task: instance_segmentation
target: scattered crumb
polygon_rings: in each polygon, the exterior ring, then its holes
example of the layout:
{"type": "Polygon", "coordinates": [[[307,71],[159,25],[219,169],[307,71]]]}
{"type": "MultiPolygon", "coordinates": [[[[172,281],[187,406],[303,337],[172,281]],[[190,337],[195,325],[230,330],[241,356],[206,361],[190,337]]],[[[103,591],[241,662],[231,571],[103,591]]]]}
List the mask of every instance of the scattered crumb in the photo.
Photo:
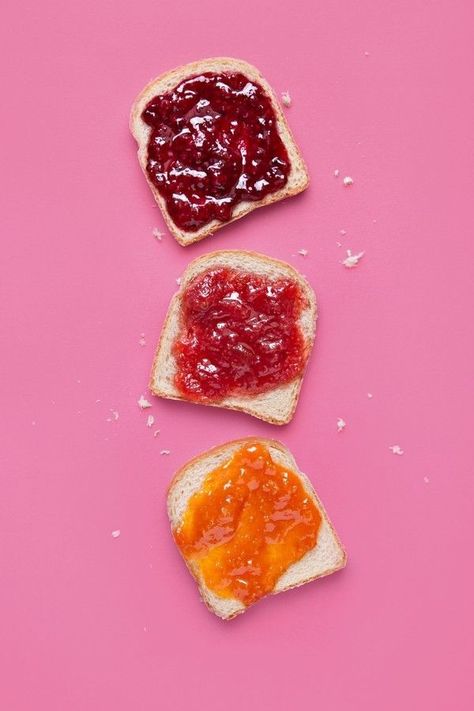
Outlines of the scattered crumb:
{"type": "Polygon", "coordinates": [[[430,480],[428,476],[424,476],[423,481],[425,481],[423,482],[427,484],[431,481],[430,480]]]}
{"type": "Polygon", "coordinates": [[[285,107],[290,107],[292,104],[292,100],[290,95],[288,91],[285,91],[281,93],[281,98],[282,102],[285,107]]]}
{"type": "Polygon", "coordinates": [[[95,404],[96,402],[96,404],[101,402],[101,399],[96,399],[95,404]]]}
{"type": "Polygon", "coordinates": [[[343,236],[347,234],[346,230],[342,229],[341,229],[339,233],[343,236]]]}
{"type": "Polygon", "coordinates": [[[338,432],[342,432],[346,426],[346,422],[341,418],[338,418],[337,423],[337,430],[338,432]]]}
{"type": "Polygon", "coordinates": [[[31,426],[35,426],[36,425],[36,421],[33,420],[31,424],[33,425],[31,426]]]}
{"type": "Polygon", "coordinates": [[[118,538],[121,534],[121,533],[120,529],[119,529],[112,531],[112,533],[111,534],[113,538],[118,538]]]}
{"type": "Polygon", "coordinates": [[[181,285],[181,277],[177,277],[179,278],[176,278],[176,282],[178,286],[181,285]]]}
{"type": "Polygon", "coordinates": [[[300,249],[299,251],[298,249],[298,254],[304,257],[306,257],[308,254],[308,250],[304,249],[300,249]]]}
{"type": "Polygon", "coordinates": [[[147,632],[147,628],[145,625],[143,628],[144,632],[147,632]]]}
{"type": "Polygon", "coordinates": [[[354,181],[353,180],[350,176],[347,176],[343,178],[343,182],[344,186],[348,186],[352,185],[354,181]]]}
{"type": "Polygon", "coordinates": [[[138,342],[141,347],[146,346],[146,340],[144,336],[144,334],[142,334],[138,342]]]}
{"type": "Polygon", "coordinates": [[[364,56],[366,56],[366,57],[370,56],[370,53],[368,51],[364,51],[364,56]]]}
{"type": "Polygon", "coordinates": [[[353,268],[357,266],[359,262],[359,260],[363,257],[365,253],[363,251],[357,254],[352,255],[351,250],[347,250],[347,256],[341,263],[347,268],[353,268]]]}
{"type": "Polygon", "coordinates": [[[404,454],[404,450],[402,450],[400,446],[396,444],[397,445],[389,446],[389,448],[393,454],[398,455],[402,455],[404,454]]]}
{"type": "Polygon", "coordinates": [[[81,380],[78,379],[76,382],[79,384],[81,383],[81,380]]]}
{"type": "Polygon", "coordinates": [[[170,450],[164,449],[160,451],[160,454],[163,455],[170,455],[170,450]]]}
{"type": "Polygon", "coordinates": [[[152,235],[159,241],[161,242],[164,236],[164,233],[160,232],[158,228],[156,226],[152,231],[152,235]]]}
{"type": "Polygon", "coordinates": [[[373,222],[374,224],[377,223],[377,219],[373,219],[373,222]]]}
{"type": "Polygon", "coordinates": [[[368,394],[367,392],[367,396],[370,400],[371,399],[373,398],[373,394],[369,392],[368,394]]]}
{"type": "Polygon", "coordinates": [[[150,414],[147,419],[146,426],[148,427],[152,427],[155,421],[155,420],[154,416],[150,414]]]}
{"type": "Polygon", "coordinates": [[[156,437],[160,434],[160,430],[158,429],[154,431],[153,436],[156,437]]]}
{"type": "Polygon", "coordinates": [[[334,172],[334,177],[338,178],[336,177],[338,177],[340,173],[339,169],[336,169],[334,172]]]}
{"type": "Polygon", "coordinates": [[[145,395],[141,395],[137,403],[140,408],[144,409],[152,407],[152,403],[149,402],[144,396],[145,395]]]}
{"type": "Polygon", "coordinates": [[[338,241],[336,241],[337,248],[338,247],[342,247],[342,243],[338,241]]]}
{"type": "Polygon", "coordinates": [[[109,422],[116,421],[119,419],[119,415],[118,411],[112,410],[111,408],[110,412],[112,413],[112,417],[108,417],[107,420],[109,422]]]}

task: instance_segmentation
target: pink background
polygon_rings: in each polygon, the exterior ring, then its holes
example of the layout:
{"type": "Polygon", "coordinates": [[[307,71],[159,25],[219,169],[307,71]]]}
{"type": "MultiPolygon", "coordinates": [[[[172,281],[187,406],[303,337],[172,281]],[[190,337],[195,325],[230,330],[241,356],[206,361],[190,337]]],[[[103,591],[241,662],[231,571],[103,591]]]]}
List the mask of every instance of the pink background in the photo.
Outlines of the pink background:
{"type": "Polygon", "coordinates": [[[471,2],[406,0],[278,3],[273,0],[175,2],[111,0],[10,2],[2,18],[3,130],[1,193],[5,208],[0,305],[2,316],[2,494],[0,498],[1,706],[6,711],[119,711],[323,708],[329,711],[473,709],[472,434],[472,281],[473,255],[472,126],[473,11],[471,2]],[[150,77],[182,63],[212,55],[238,56],[257,64],[278,92],[289,89],[294,101],[287,114],[310,170],[313,184],[303,196],[260,211],[192,248],[181,249],[168,234],[159,244],[150,231],[165,226],[139,170],[127,123],[130,103],[150,77]],[[176,279],[189,260],[217,248],[254,248],[299,266],[316,289],[321,310],[317,341],[294,422],[281,430],[238,414],[153,399],[153,413],[161,433],[156,439],[136,401],[146,391],[152,354],[176,279]],[[222,623],[206,611],[171,541],[165,510],[165,490],[176,468],[202,450],[231,438],[255,434],[282,438],[314,482],[349,552],[348,568],[335,576],[263,602],[232,624],[222,623]],[[347,270],[341,264],[345,248],[367,252],[357,269],[347,270]],[[405,455],[394,457],[388,446],[400,444],[405,455]],[[347,420],[346,431],[336,433],[337,417],[347,420]],[[354,177],[351,189],[341,185],[344,174],[354,177]]]}

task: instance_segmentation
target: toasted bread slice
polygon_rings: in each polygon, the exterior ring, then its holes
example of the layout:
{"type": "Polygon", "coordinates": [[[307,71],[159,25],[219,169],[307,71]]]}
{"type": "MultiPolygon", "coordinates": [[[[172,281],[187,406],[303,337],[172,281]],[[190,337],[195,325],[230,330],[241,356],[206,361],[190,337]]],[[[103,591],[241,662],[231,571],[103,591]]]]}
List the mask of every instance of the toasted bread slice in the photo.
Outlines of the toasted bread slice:
{"type": "Polygon", "coordinates": [[[170,231],[179,243],[184,246],[199,241],[227,224],[242,217],[257,208],[296,194],[302,191],[308,186],[309,178],[305,164],[289,128],[277,98],[271,87],[256,68],[244,61],[232,58],[222,57],[205,59],[179,67],[165,73],[153,80],[143,89],[132,106],[130,121],[130,129],[138,144],[138,159],[154,197],[161,210],[170,231]],[[260,85],[271,100],[277,120],[277,127],[291,162],[291,168],[286,185],[281,189],[269,194],[259,201],[242,201],[235,206],[231,220],[227,222],[213,220],[195,232],[185,231],[177,227],[168,212],[165,201],[149,179],[146,169],[148,151],[147,147],[151,129],[141,118],[142,113],[151,99],[156,96],[170,91],[185,79],[204,72],[240,72],[260,85]]]}
{"type": "MultiPolygon", "coordinates": [[[[196,276],[217,267],[227,267],[253,274],[257,274],[276,279],[283,277],[288,277],[297,281],[306,299],[306,304],[300,316],[299,325],[304,335],[306,354],[308,360],[315,336],[317,309],[315,293],[305,279],[290,264],[253,252],[234,250],[225,250],[208,254],[191,262],[182,276],[180,288],[171,301],[156,353],[151,373],[150,388],[153,393],[165,398],[191,401],[175,387],[176,362],[172,352],[174,343],[180,331],[181,319],[181,301],[183,293],[191,280],[196,276]]],[[[241,411],[273,424],[282,425],[290,421],[296,408],[304,372],[300,376],[289,382],[257,395],[240,395],[230,396],[215,402],[199,402],[203,404],[241,411]]]]}
{"type": "MultiPolygon", "coordinates": [[[[179,528],[190,499],[201,487],[205,479],[210,472],[227,462],[237,450],[249,442],[258,441],[267,446],[273,460],[277,463],[290,469],[299,476],[305,489],[321,513],[321,524],[315,546],[298,561],[291,565],[278,580],[272,592],[276,594],[301,585],[339,570],[345,566],[347,557],[345,552],[323,506],[306,475],[299,470],[293,456],[285,446],[278,441],[259,438],[247,438],[239,440],[232,441],[212,449],[196,457],[185,465],[175,474],[168,491],[167,506],[172,532],[179,528]]],[[[213,613],[226,620],[244,612],[248,608],[239,600],[220,597],[210,590],[199,576],[199,572],[186,562],[190,571],[197,581],[202,599],[213,613]]]]}

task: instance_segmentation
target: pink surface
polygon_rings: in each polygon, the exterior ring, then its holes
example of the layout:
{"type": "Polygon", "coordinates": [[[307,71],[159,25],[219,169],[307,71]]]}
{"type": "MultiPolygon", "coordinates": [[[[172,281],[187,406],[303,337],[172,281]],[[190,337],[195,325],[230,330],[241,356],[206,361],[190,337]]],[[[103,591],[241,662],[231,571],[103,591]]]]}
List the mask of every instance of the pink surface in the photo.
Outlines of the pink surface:
{"type": "Polygon", "coordinates": [[[4,87],[2,193],[5,211],[1,276],[2,348],[2,495],[0,501],[1,615],[1,708],[10,711],[118,711],[322,708],[331,711],[473,709],[472,434],[472,124],[473,11],[470,2],[404,0],[311,3],[239,2],[74,2],[47,0],[37,3],[9,2],[2,18],[4,87]],[[294,101],[287,115],[310,169],[313,184],[304,196],[259,211],[194,247],[181,249],[168,234],[159,244],[150,231],[164,224],[139,170],[127,124],[130,102],[150,77],[184,62],[212,55],[236,55],[257,64],[278,92],[289,89],[294,101]],[[152,411],[161,434],[155,438],[136,402],[146,390],[152,355],[175,280],[189,260],[217,248],[255,248],[300,267],[317,291],[321,313],[317,341],[294,422],[281,430],[238,414],[153,399],[152,411]],[[347,548],[349,567],[332,577],[263,602],[234,623],[224,624],[206,611],[171,541],[165,511],[166,489],[175,469],[200,451],[229,439],[253,434],[281,438],[313,480],[347,548]],[[347,270],[340,264],[347,248],[366,253],[357,269],[347,270]],[[344,433],[335,431],[338,416],[348,422],[344,433]],[[353,176],[354,186],[343,188],[342,176],[353,176]],[[403,447],[403,457],[388,450],[394,443],[403,447]]]}

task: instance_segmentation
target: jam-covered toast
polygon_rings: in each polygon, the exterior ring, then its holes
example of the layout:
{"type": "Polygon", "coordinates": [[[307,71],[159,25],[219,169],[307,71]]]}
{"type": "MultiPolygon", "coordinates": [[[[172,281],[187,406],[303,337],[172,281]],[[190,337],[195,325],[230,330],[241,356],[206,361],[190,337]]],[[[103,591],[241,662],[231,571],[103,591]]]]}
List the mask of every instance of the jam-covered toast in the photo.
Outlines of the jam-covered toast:
{"type": "Polygon", "coordinates": [[[150,388],[153,393],[162,397],[241,411],[273,424],[282,425],[290,421],[295,411],[304,374],[315,336],[317,310],[315,293],[305,279],[289,264],[257,253],[234,250],[226,250],[208,254],[193,261],[184,272],[178,291],[171,300],[152,368],[150,388]]]}
{"type": "Polygon", "coordinates": [[[288,449],[278,441],[256,438],[248,438],[227,443],[203,453],[186,464],[175,475],[168,492],[168,513],[174,539],[190,571],[197,581],[202,598],[210,610],[223,619],[231,619],[268,594],[276,594],[330,574],[344,567],[346,563],[346,554],[330,521],[308,477],[301,472],[288,449]]]}
{"type": "Polygon", "coordinates": [[[131,131],[137,142],[139,163],[171,233],[183,247],[202,239],[218,229],[257,208],[303,191],[309,185],[307,170],[274,92],[256,68],[244,61],[230,58],[211,58],[183,66],[166,73],[149,83],[138,96],[132,108],[130,122],[131,131]]]}

